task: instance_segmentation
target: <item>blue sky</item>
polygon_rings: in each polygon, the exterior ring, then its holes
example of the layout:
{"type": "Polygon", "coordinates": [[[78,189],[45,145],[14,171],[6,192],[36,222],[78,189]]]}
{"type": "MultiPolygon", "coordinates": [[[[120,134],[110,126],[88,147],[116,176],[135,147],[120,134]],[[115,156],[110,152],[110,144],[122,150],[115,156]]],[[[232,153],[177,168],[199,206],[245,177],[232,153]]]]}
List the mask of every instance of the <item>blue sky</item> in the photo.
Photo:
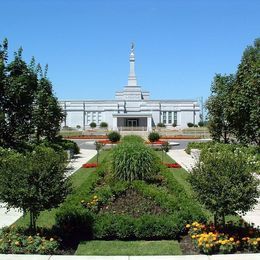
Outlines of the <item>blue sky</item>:
{"type": "Polygon", "coordinates": [[[24,59],[29,62],[33,55],[42,65],[49,63],[49,69],[48,76],[53,83],[55,93],[59,99],[113,99],[115,91],[120,90],[126,85],[129,69],[129,54],[131,42],[135,42],[136,64],[136,71],[138,83],[143,89],[151,92],[151,99],[175,99],[204,97],[205,100],[210,94],[210,86],[215,73],[235,73],[245,47],[252,44],[255,38],[260,37],[260,0],[254,0],[81,0],[0,0],[1,13],[0,18],[0,39],[7,37],[9,42],[9,55],[11,60],[13,52],[22,46],[24,50],[24,59]]]}

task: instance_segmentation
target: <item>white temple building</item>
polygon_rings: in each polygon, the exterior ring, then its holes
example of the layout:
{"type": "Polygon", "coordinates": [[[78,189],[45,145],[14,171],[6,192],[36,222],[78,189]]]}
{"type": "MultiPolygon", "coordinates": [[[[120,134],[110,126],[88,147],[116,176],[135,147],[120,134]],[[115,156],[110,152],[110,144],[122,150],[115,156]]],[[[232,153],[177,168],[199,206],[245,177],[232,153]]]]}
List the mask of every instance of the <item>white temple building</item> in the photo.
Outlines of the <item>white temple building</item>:
{"type": "Polygon", "coordinates": [[[65,113],[65,118],[62,126],[66,126],[74,128],[79,125],[84,130],[88,128],[91,122],[95,122],[98,127],[101,122],[106,122],[109,129],[120,131],[128,130],[151,131],[159,123],[163,123],[169,128],[174,124],[179,128],[186,128],[188,122],[196,124],[199,122],[200,107],[197,100],[177,100],[173,99],[157,100],[150,99],[150,94],[148,91],[144,91],[137,83],[135,72],[135,62],[134,45],[132,44],[130,55],[130,72],[128,78],[128,83],[122,91],[117,91],[114,100],[90,100],[72,101],[74,100],[59,101],[65,113]]]}

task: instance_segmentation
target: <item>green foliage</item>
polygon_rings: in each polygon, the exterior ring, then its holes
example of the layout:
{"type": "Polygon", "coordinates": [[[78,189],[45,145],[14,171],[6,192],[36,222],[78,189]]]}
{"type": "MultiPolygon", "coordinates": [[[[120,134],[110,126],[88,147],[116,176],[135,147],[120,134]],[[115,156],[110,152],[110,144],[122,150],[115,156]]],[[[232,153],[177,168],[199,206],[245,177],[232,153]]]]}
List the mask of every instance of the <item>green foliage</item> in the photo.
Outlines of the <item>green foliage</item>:
{"type": "Polygon", "coordinates": [[[118,133],[120,132],[112,131],[107,134],[109,135],[107,135],[109,140],[113,143],[120,141],[121,135],[118,133]]]}
{"type": "Polygon", "coordinates": [[[148,139],[151,143],[152,142],[158,141],[160,137],[159,133],[155,132],[151,132],[150,134],[149,132],[148,139]]]}
{"type": "Polygon", "coordinates": [[[206,103],[206,107],[208,111],[208,127],[212,137],[216,141],[220,141],[222,138],[226,144],[229,140],[229,136],[232,132],[232,128],[230,125],[229,121],[231,109],[230,108],[231,104],[230,103],[230,96],[233,90],[234,80],[234,75],[226,75],[222,76],[221,74],[217,74],[214,78],[211,88],[211,95],[206,103]]]}
{"type": "Polygon", "coordinates": [[[187,124],[188,127],[193,127],[194,125],[194,124],[190,122],[188,123],[187,124]]]}
{"type": "Polygon", "coordinates": [[[162,128],[166,127],[164,123],[159,123],[158,122],[157,127],[161,127],[162,128]]]}
{"type": "Polygon", "coordinates": [[[152,149],[148,147],[141,143],[133,142],[135,143],[128,142],[124,142],[116,147],[113,152],[112,161],[112,169],[114,174],[116,178],[127,181],[140,180],[147,180],[153,177],[158,171],[158,158],[152,149]]]}
{"type": "Polygon", "coordinates": [[[97,126],[95,122],[91,122],[90,125],[90,127],[93,128],[91,129],[96,128],[96,126],[97,126]]]}
{"type": "Polygon", "coordinates": [[[36,220],[40,212],[44,210],[49,210],[58,206],[66,197],[69,191],[69,183],[67,179],[65,179],[64,173],[66,157],[64,153],[56,153],[53,149],[42,146],[37,146],[34,151],[25,155],[9,150],[1,150],[0,169],[0,199],[6,203],[9,208],[13,207],[30,212],[30,227],[35,230],[36,226],[36,220]]]}
{"type": "Polygon", "coordinates": [[[245,143],[260,144],[260,108],[259,104],[260,88],[260,75],[259,71],[260,65],[260,39],[256,39],[253,46],[247,47],[243,54],[241,62],[235,75],[221,76],[223,75],[217,74],[214,78],[211,90],[211,95],[208,100],[206,106],[208,110],[208,126],[212,136],[213,140],[219,141],[223,139],[226,144],[232,136],[241,143],[245,143]]]}
{"type": "Polygon", "coordinates": [[[260,173],[260,148],[257,146],[246,146],[238,144],[228,144],[213,142],[189,142],[185,150],[189,155],[191,149],[200,149],[201,151],[201,155],[200,155],[203,159],[203,156],[208,154],[209,152],[214,151],[221,153],[227,151],[231,152],[232,153],[239,153],[243,155],[246,159],[247,164],[250,169],[251,172],[260,173]]]}
{"type": "Polygon", "coordinates": [[[244,52],[236,74],[233,91],[231,97],[229,97],[232,102],[232,106],[230,122],[237,138],[240,142],[245,143],[253,143],[260,144],[260,106],[259,102],[260,90],[260,38],[257,38],[252,46],[248,46],[244,52]]]}
{"type": "Polygon", "coordinates": [[[177,125],[178,124],[174,123],[173,122],[172,127],[176,127],[177,125]]]}
{"type": "Polygon", "coordinates": [[[22,233],[25,233],[13,228],[8,228],[0,231],[0,254],[54,254],[57,252],[59,245],[59,241],[51,237],[47,238],[39,235],[40,234],[34,235],[26,235],[22,233]]]}
{"type": "Polygon", "coordinates": [[[204,122],[203,121],[199,121],[198,124],[199,127],[203,127],[204,126],[204,122]]]}
{"type": "Polygon", "coordinates": [[[22,47],[15,54],[13,61],[7,64],[7,39],[0,46],[0,145],[20,151],[29,151],[31,142],[38,142],[45,137],[49,140],[53,140],[58,133],[63,116],[62,110],[59,105],[57,100],[53,94],[51,83],[46,77],[46,71],[43,76],[40,65],[36,66],[34,57],[29,65],[22,59],[22,47]]]}
{"type": "Polygon", "coordinates": [[[251,173],[245,156],[238,151],[232,152],[228,150],[223,150],[220,152],[212,148],[201,157],[199,162],[192,172],[189,179],[192,186],[197,195],[197,198],[204,204],[206,208],[213,212],[215,216],[215,223],[220,216],[224,222],[225,215],[232,214],[236,214],[237,211],[244,213],[250,210],[257,202],[257,197],[259,196],[259,192],[257,189],[259,182],[251,173]]]}
{"type": "Polygon", "coordinates": [[[101,122],[100,125],[101,128],[107,128],[108,126],[109,125],[105,122],[101,122]]]}

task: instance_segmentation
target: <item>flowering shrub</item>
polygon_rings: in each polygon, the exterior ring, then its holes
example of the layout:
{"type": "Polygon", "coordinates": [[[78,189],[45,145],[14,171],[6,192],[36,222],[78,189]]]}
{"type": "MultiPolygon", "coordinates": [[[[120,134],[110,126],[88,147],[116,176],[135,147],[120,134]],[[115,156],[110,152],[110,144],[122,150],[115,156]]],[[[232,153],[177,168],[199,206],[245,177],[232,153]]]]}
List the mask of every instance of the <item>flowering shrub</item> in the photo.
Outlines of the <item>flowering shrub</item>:
{"type": "Polygon", "coordinates": [[[48,238],[42,236],[38,233],[35,235],[30,235],[28,236],[21,233],[13,227],[12,228],[8,228],[1,231],[0,236],[0,254],[54,254],[57,250],[59,246],[59,241],[53,238],[54,237],[48,238]]]}
{"type": "Polygon", "coordinates": [[[205,254],[222,253],[233,253],[239,250],[246,250],[256,252],[260,252],[260,243],[259,230],[255,229],[247,224],[243,227],[242,226],[238,228],[230,224],[225,228],[222,227],[216,228],[213,224],[207,225],[196,222],[191,223],[193,224],[187,224],[186,228],[196,248],[201,252],[205,254]],[[251,234],[252,237],[244,236],[246,234],[251,234]]]}
{"type": "Polygon", "coordinates": [[[86,163],[82,165],[82,168],[94,168],[98,166],[97,163],[86,163]]]}
{"type": "Polygon", "coordinates": [[[81,200],[81,204],[86,208],[87,208],[92,211],[94,212],[98,212],[101,204],[101,202],[100,197],[99,199],[97,195],[94,195],[92,199],[90,201],[86,202],[85,200],[81,200]]]}
{"type": "Polygon", "coordinates": [[[165,163],[163,164],[169,168],[181,168],[181,166],[177,163],[165,163]]]}

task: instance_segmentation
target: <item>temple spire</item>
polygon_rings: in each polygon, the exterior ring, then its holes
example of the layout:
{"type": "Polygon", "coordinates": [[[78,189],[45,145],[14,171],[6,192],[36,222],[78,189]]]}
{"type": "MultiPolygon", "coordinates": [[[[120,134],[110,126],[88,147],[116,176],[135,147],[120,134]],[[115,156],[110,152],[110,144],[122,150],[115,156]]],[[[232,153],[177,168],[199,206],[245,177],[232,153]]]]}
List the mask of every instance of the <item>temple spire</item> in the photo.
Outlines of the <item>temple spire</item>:
{"type": "Polygon", "coordinates": [[[137,86],[137,81],[135,73],[135,61],[134,46],[135,48],[134,43],[131,44],[130,61],[130,72],[128,78],[128,86],[137,86]]]}

